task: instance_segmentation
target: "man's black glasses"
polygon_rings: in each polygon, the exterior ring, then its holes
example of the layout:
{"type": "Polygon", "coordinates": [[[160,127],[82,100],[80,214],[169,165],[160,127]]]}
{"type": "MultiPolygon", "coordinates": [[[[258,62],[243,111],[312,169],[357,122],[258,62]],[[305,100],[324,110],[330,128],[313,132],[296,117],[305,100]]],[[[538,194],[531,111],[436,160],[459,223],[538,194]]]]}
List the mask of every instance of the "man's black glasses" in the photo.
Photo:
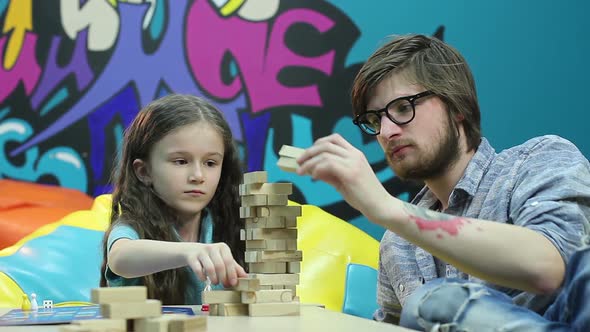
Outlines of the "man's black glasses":
{"type": "Polygon", "coordinates": [[[384,112],[389,120],[398,125],[403,125],[412,121],[415,116],[415,105],[417,99],[434,94],[430,91],[425,91],[414,95],[401,97],[400,97],[393,100],[388,103],[385,108],[379,110],[367,111],[358,115],[352,120],[355,125],[359,126],[362,131],[369,135],[378,135],[380,132],[382,115],[384,112]]]}

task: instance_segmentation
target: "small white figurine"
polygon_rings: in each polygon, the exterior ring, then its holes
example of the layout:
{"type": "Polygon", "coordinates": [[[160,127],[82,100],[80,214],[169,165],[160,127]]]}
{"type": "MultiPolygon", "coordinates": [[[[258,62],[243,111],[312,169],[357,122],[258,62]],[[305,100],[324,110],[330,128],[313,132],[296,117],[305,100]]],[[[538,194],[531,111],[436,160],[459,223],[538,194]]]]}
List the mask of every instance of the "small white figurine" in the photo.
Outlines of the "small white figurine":
{"type": "Polygon", "coordinates": [[[31,300],[30,298],[31,306],[31,310],[33,311],[37,311],[38,309],[38,305],[35,293],[31,293],[31,300]]]}

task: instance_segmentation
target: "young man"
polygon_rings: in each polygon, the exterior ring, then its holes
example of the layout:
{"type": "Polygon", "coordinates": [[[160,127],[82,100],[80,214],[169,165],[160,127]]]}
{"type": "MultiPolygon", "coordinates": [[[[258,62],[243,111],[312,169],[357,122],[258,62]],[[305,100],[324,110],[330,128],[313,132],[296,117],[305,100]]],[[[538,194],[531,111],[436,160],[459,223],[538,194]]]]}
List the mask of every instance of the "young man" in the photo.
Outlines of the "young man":
{"type": "MultiPolygon", "coordinates": [[[[397,323],[407,298],[422,284],[438,278],[455,278],[480,284],[485,289],[494,289],[509,296],[513,303],[542,314],[554,300],[556,292],[563,284],[567,260],[582,244],[590,217],[590,166],[588,161],[572,143],[556,136],[542,136],[497,154],[480,132],[480,115],[473,76],[465,60],[455,49],[437,39],[421,35],[410,35],[393,39],[375,52],[362,67],[353,84],[352,95],[354,122],[367,134],[376,136],[394,173],[401,178],[422,180],[426,185],[410,204],[391,196],[378,180],[363,154],[337,134],[319,139],[299,159],[298,174],[306,174],[333,185],[351,206],[357,209],[371,221],[388,229],[381,241],[378,298],[380,308],[375,319],[397,323]]],[[[453,318],[442,296],[437,307],[445,314],[453,318]]],[[[413,311],[421,313],[422,298],[413,302],[418,308],[413,311]]],[[[423,327],[431,327],[439,322],[423,323],[423,327]]],[[[413,318],[424,321],[433,317],[418,317],[413,318]]]]}

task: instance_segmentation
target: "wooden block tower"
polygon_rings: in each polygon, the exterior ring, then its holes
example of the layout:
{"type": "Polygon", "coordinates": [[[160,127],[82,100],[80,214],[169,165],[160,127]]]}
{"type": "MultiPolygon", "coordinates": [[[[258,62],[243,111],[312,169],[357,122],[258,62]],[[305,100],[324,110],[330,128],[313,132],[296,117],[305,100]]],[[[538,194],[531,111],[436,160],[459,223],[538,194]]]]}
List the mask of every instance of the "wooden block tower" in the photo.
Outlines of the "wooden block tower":
{"type": "Polygon", "coordinates": [[[162,308],[160,300],[147,300],[147,288],[143,286],[130,286],[128,287],[97,288],[91,290],[91,301],[100,305],[100,311],[103,319],[97,319],[73,321],[71,325],[67,325],[61,328],[61,332],[72,331],[100,332],[98,331],[121,332],[129,331],[144,332],[174,332],[207,331],[207,316],[193,316],[182,314],[170,314],[162,315],[162,308]]]}
{"type": "Polygon", "coordinates": [[[244,174],[244,180],[239,189],[241,198],[240,217],[245,219],[245,229],[241,230],[241,239],[246,241],[245,259],[249,269],[249,278],[239,278],[238,284],[233,290],[211,291],[203,293],[203,303],[210,304],[210,315],[230,315],[269,316],[299,315],[300,304],[296,292],[296,287],[299,283],[300,264],[302,260],[302,252],[297,250],[297,217],[301,215],[301,206],[288,206],[288,197],[292,192],[292,183],[267,183],[267,172],[259,171],[244,174]]]}

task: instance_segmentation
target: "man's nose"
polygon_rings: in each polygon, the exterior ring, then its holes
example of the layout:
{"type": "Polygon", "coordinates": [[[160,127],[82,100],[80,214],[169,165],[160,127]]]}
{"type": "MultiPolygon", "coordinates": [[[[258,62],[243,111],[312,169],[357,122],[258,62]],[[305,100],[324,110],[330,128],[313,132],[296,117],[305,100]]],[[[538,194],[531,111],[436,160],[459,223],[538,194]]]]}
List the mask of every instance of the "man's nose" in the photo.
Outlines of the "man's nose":
{"type": "Polygon", "coordinates": [[[380,127],[380,131],[379,136],[384,139],[389,139],[396,136],[401,134],[402,129],[400,125],[398,125],[392,121],[384,114],[381,118],[380,127]]]}

